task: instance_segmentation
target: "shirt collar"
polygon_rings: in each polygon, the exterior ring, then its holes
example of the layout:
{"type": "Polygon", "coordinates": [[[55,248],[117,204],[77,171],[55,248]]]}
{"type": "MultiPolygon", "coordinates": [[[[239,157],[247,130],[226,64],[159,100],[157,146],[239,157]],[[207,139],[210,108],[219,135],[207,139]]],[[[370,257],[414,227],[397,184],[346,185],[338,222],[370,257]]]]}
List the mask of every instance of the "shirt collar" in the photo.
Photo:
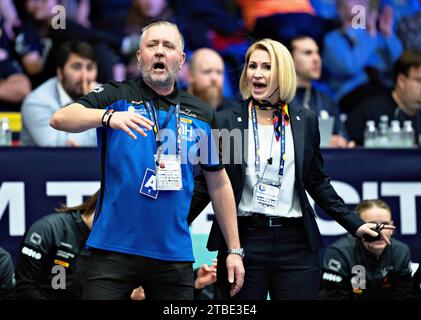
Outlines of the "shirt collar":
{"type": "Polygon", "coordinates": [[[59,100],[62,106],[68,105],[69,104],[73,102],[73,100],[68,94],[63,87],[60,81],[57,78],[57,87],[59,98],[59,100]]]}
{"type": "Polygon", "coordinates": [[[179,91],[176,83],[174,84],[174,88],[172,92],[168,95],[166,96],[162,96],[155,92],[152,88],[147,85],[143,79],[139,79],[139,85],[141,89],[141,92],[143,99],[150,101],[149,100],[159,99],[171,105],[176,105],[179,101],[179,91]]]}

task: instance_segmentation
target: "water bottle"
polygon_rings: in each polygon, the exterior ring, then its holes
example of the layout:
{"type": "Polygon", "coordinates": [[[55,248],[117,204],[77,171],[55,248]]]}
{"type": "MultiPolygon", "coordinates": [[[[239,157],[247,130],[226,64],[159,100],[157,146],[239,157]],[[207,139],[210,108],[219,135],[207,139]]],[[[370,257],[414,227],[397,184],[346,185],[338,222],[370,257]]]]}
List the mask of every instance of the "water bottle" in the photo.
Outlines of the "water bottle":
{"type": "Polygon", "coordinates": [[[377,142],[377,147],[382,148],[388,148],[390,147],[389,142],[388,131],[389,133],[389,119],[387,115],[381,115],[379,125],[378,124],[379,130],[377,142]]]}
{"type": "Polygon", "coordinates": [[[0,146],[11,146],[12,144],[12,133],[10,127],[8,118],[3,118],[1,119],[0,136],[0,146]]]}
{"type": "Polygon", "coordinates": [[[411,120],[408,120],[404,121],[402,133],[402,144],[404,148],[413,148],[415,145],[415,135],[414,130],[412,126],[412,122],[411,120]]]}
{"type": "Polygon", "coordinates": [[[389,141],[389,146],[392,148],[402,148],[401,131],[400,124],[399,120],[392,120],[390,129],[388,133],[389,141]]]}
{"type": "Polygon", "coordinates": [[[367,121],[366,122],[366,128],[364,132],[364,147],[367,148],[375,148],[377,145],[378,133],[375,124],[374,120],[369,120],[367,121]]]}

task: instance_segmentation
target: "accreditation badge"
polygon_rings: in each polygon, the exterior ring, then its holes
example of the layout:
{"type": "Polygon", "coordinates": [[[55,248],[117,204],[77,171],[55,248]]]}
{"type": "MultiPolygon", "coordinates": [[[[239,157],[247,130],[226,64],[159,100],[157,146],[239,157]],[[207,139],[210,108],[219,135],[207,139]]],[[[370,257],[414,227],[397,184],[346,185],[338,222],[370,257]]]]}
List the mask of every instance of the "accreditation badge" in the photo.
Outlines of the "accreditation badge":
{"type": "Polygon", "coordinates": [[[175,191],[183,189],[182,182],[182,177],[181,162],[180,158],[176,155],[165,155],[161,154],[158,158],[155,154],[155,170],[156,176],[157,190],[170,190],[175,191]]]}
{"type": "Polygon", "coordinates": [[[252,212],[263,212],[267,214],[275,214],[275,209],[277,205],[280,192],[279,186],[271,184],[270,181],[260,181],[253,189],[252,212]]]}

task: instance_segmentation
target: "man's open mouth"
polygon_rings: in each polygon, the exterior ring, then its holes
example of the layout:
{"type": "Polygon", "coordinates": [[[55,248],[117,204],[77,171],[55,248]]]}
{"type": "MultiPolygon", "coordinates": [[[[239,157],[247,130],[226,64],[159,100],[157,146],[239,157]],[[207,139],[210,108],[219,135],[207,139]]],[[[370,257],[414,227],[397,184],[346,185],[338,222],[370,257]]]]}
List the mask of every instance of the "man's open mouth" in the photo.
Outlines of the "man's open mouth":
{"type": "Polygon", "coordinates": [[[155,64],[154,62],[153,69],[156,70],[164,70],[165,68],[165,64],[161,62],[156,62],[155,64]]]}

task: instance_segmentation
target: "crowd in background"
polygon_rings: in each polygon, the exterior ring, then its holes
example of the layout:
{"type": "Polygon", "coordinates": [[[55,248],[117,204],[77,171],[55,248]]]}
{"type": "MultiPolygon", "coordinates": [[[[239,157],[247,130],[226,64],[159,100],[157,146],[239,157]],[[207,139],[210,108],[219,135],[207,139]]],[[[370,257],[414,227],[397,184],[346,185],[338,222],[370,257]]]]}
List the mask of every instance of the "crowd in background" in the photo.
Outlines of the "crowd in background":
{"type": "MultiPolygon", "coordinates": [[[[314,59],[305,51],[311,64],[309,72],[313,72],[305,85],[299,84],[297,99],[323,116],[324,110],[335,119],[334,135],[343,139],[333,139],[330,147],[352,147],[356,144],[362,145],[366,120],[379,121],[380,114],[370,118],[361,114],[369,108],[366,101],[382,95],[392,92],[397,80],[392,68],[404,51],[412,52],[418,64],[421,47],[420,0],[399,1],[393,0],[353,0],[349,1],[317,0],[284,1],[218,0],[195,1],[189,0],[127,0],[123,1],[75,0],[3,0],[0,6],[0,111],[24,112],[24,105],[30,103],[32,93],[47,81],[57,76],[59,50],[63,43],[76,40],[88,43],[94,48],[97,76],[92,81],[103,83],[112,80],[136,79],[141,74],[135,57],[142,27],[152,20],[163,19],[177,23],[185,39],[188,62],[195,49],[212,48],[222,57],[224,64],[224,82],[223,93],[226,98],[239,100],[238,82],[245,52],[250,44],[261,38],[271,38],[287,44],[298,37],[306,36],[314,41],[307,50],[317,50],[318,58],[314,59]],[[60,11],[56,5],[62,5],[65,11],[60,11]],[[346,122],[349,114],[353,120],[346,122]],[[353,117],[353,112],[358,109],[357,115],[353,117]],[[322,94],[321,106],[318,100],[322,94]]],[[[13,135],[16,145],[61,146],[64,142],[54,144],[31,137],[19,142],[19,132],[13,135]]],[[[420,117],[405,109],[403,117],[394,118],[389,116],[389,120],[400,120],[402,129],[404,120],[413,120],[412,129],[418,134],[420,117]]],[[[188,87],[189,68],[187,62],[178,75],[179,86],[184,90],[188,87]]],[[[417,93],[411,102],[416,110],[421,104],[419,70],[412,89],[417,93]]],[[[39,122],[22,113],[23,126],[40,126],[39,122]]],[[[74,86],[82,88],[83,80],[77,78],[74,86]]],[[[304,62],[300,61],[296,65],[297,71],[304,62]]],[[[397,105],[406,104],[398,98],[397,105]]],[[[85,145],[66,143],[70,146],[85,145]]],[[[80,94],[87,93],[81,88],[80,94]]],[[[31,104],[32,111],[37,107],[31,104]]]]}

